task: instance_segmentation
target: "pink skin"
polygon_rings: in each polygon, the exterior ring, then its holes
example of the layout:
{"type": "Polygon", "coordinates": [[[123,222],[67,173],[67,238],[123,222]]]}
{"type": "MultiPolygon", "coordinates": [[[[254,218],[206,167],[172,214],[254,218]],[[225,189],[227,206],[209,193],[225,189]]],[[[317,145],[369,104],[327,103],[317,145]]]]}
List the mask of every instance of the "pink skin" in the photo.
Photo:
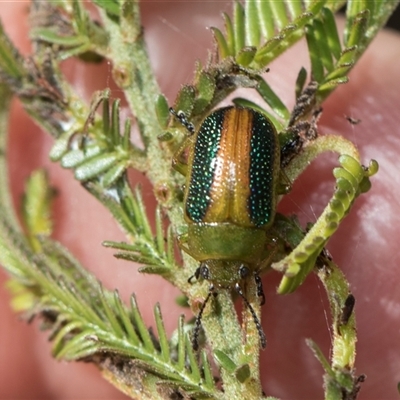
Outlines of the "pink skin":
{"type": "MultiPolygon", "coordinates": [[[[366,164],[372,157],[380,162],[380,172],[373,180],[373,188],[368,194],[361,197],[330,243],[329,248],[335,260],[345,273],[355,295],[359,337],[356,373],[365,373],[368,377],[361,390],[359,399],[392,399],[397,397],[396,384],[400,377],[399,333],[400,329],[400,293],[397,287],[398,274],[397,237],[400,215],[396,191],[399,186],[397,167],[400,151],[400,140],[396,139],[400,124],[399,104],[400,83],[399,77],[400,41],[399,36],[387,32],[380,35],[351,74],[351,82],[339,88],[325,104],[320,126],[322,132],[337,132],[356,143],[366,164]],[[361,119],[362,123],[352,126],[343,115],[361,119]]],[[[55,236],[109,288],[117,288],[125,299],[135,291],[147,324],[154,325],[152,309],[157,300],[161,303],[168,332],[172,331],[182,310],[173,301],[179,292],[159,278],[139,275],[135,265],[113,259],[113,251],[100,246],[103,239],[122,240],[123,236],[108,213],[75,182],[71,173],[50,162],[47,155],[52,143],[51,139],[31,122],[16,100],[12,108],[9,158],[12,192],[18,208],[24,181],[31,170],[43,166],[49,170],[51,182],[60,192],[55,201],[55,236]]],[[[286,399],[322,398],[322,370],[305,343],[305,338],[313,338],[329,355],[329,309],[322,286],[315,276],[310,276],[301,288],[290,296],[280,296],[275,293],[279,275],[271,274],[263,278],[266,301],[263,311],[263,324],[268,343],[261,355],[263,389],[265,393],[286,399]]],[[[126,398],[102,379],[94,367],[87,364],[58,362],[52,359],[45,333],[39,332],[36,322],[29,326],[10,310],[8,293],[3,285],[7,276],[1,271],[0,306],[0,399],[114,399],[126,398]]],[[[163,91],[172,102],[180,84],[191,81],[195,59],[206,60],[207,50],[211,45],[211,33],[203,27],[221,24],[220,11],[230,11],[230,4],[217,2],[193,3],[143,2],[143,20],[151,59],[163,91]]],[[[336,159],[323,156],[306,171],[280,206],[281,212],[296,212],[303,221],[314,221],[327,202],[333,186],[331,171],[336,159]]],[[[307,65],[305,49],[300,44],[273,64],[267,78],[287,102],[293,102],[293,87],[296,74],[301,65],[307,65]]],[[[93,90],[106,87],[111,79],[109,69],[106,65],[86,68],[82,64],[68,61],[65,71],[80,94],[88,100],[93,90]]],[[[29,45],[26,36],[28,2],[3,2],[0,11],[5,27],[24,54],[29,54],[29,45]]],[[[151,189],[145,184],[146,197],[153,206],[151,189]]],[[[131,173],[132,183],[142,179],[138,174],[131,173]]],[[[254,94],[248,90],[245,95],[251,98],[254,94]]],[[[118,90],[113,90],[113,96],[121,95],[118,90]]]]}

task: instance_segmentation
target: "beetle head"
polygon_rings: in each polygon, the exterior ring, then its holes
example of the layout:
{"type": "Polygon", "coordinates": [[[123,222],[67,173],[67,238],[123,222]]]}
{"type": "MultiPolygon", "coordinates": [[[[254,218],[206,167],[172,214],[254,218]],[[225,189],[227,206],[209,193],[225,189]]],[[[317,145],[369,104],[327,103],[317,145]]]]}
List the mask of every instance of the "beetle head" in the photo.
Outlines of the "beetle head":
{"type": "Polygon", "coordinates": [[[194,278],[201,280],[206,280],[210,282],[209,292],[205,300],[200,309],[200,311],[196,318],[195,326],[192,341],[194,350],[198,350],[198,340],[202,316],[206,305],[213,294],[215,297],[218,293],[217,289],[234,289],[242,298],[249,310],[252,316],[259,334],[261,347],[265,349],[266,343],[266,339],[260,321],[251,305],[243,293],[240,283],[242,280],[247,279],[250,275],[254,276],[257,286],[257,293],[261,300],[261,304],[264,304],[265,298],[260,277],[256,274],[252,273],[250,266],[241,262],[231,261],[209,260],[200,264],[193,276],[189,278],[189,283],[194,278]]]}
{"type": "Polygon", "coordinates": [[[217,288],[233,288],[238,283],[250,276],[251,272],[251,269],[249,265],[238,261],[216,260],[208,260],[201,263],[194,275],[195,279],[203,279],[208,281],[217,288]]]}

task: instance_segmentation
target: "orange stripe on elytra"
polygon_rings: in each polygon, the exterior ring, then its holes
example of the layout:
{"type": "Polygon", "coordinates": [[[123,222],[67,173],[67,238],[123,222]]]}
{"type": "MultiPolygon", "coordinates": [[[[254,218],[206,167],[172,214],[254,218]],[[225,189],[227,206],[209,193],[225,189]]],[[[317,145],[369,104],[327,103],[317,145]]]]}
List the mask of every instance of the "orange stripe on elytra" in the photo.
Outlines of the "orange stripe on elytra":
{"type": "Polygon", "coordinates": [[[225,113],[224,118],[222,132],[217,155],[215,159],[216,167],[212,185],[210,189],[210,202],[203,222],[229,222],[243,226],[252,226],[250,219],[248,207],[248,198],[250,194],[249,182],[250,152],[250,147],[252,120],[252,113],[245,109],[232,108],[225,113]]]}
{"type": "Polygon", "coordinates": [[[234,186],[231,192],[235,195],[230,203],[230,213],[234,218],[235,223],[242,226],[252,225],[250,218],[248,206],[248,199],[250,195],[250,179],[249,174],[251,158],[250,157],[250,144],[252,132],[253,115],[248,109],[236,109],[235,144],[234,149],[235,153],[234,157],[235,161],[235,179],[231,182],[234,186]]]}

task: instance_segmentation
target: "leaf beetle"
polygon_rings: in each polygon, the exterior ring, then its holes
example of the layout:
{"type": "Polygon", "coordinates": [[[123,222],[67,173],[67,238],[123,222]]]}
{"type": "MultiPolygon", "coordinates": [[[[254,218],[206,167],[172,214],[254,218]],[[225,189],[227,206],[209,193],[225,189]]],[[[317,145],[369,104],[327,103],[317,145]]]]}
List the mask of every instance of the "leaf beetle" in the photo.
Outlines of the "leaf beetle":
{"type": "Polygon", "coordinates": [[[279,185],[280,163],[280,147],[277,132],[271,121],[264,115],[250,108],[229,106],[212,111],[202,122],[198,130],[187,119],[182,111],[169,110],[190,133],[174,157],[173,166],[187,177],[184,193],[184,217],[188,225],[188,233],[179,237],[179,247],[201,263],[189,280],[190,283],[195,278],[210,281],[209,293],[201,308],[196,320],[193,338],[193,348],[198,349],[198,338],[202,314],[211,294],[217,295],[219,289],[233,289],[241,296],[252,315],[260,337],[260,344],[264,348],[267,342],[259,320],[253,308],[245,296],[240,284],[253,275],[257,288],[257,293],[263,305],[265,300],[261,279],[258,274],[261,262],[268,256],[266,246],[268,231],[274,220],[279,185]]]}

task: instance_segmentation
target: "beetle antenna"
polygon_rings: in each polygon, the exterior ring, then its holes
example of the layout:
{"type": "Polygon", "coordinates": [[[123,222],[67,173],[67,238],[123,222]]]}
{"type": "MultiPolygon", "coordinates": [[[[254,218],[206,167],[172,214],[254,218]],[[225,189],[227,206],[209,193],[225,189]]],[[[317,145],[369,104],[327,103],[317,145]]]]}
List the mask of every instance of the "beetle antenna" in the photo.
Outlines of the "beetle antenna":
{"type": "Polygon", "coordinates": [[[261,297],[260,305],[264,305],[265,303],[265,295],[263,289],[262,281],[259,275],[255,274],[254,276],[256,284],[257,295],[260,299],[261,297]]]}
{"type": "MultiPolygon", "coordinates": [[[[266,338],[261,325],[260,321],[255,312],[253,308],[243,293],[241,288],[238,283],[236,283],[235,288],[236,292],[240,295],[251,313],[258,332],[260,340],[261,347],[264,349],[266,346],[266,338]]],[[[258,293],[258,289],[257,287],[257,291],[258,293]]]]}
{"type": "Polygon", "coordinates": [[[192,346],[195,351],[197,351],[199,346],[198,345],[198,340],[201,324],[201,319],[206,305],[210,298],[213,293],[213,286],[210,286],[210,289],[208,294],[200,309],[199,313],[196,318],[195,323],[194,332],[193,330],[192,346]]]}
{"type": "Polygon", "coordinates": [[[182,110],[180,110],[177,112],[171,107],[170,106],[169,111],[170,113],[177,118],[182,125],[188,130],[191,135],[195,133],[195,129],[194,125],[190,122],[188,120],[185,114],[182,110]]]}

